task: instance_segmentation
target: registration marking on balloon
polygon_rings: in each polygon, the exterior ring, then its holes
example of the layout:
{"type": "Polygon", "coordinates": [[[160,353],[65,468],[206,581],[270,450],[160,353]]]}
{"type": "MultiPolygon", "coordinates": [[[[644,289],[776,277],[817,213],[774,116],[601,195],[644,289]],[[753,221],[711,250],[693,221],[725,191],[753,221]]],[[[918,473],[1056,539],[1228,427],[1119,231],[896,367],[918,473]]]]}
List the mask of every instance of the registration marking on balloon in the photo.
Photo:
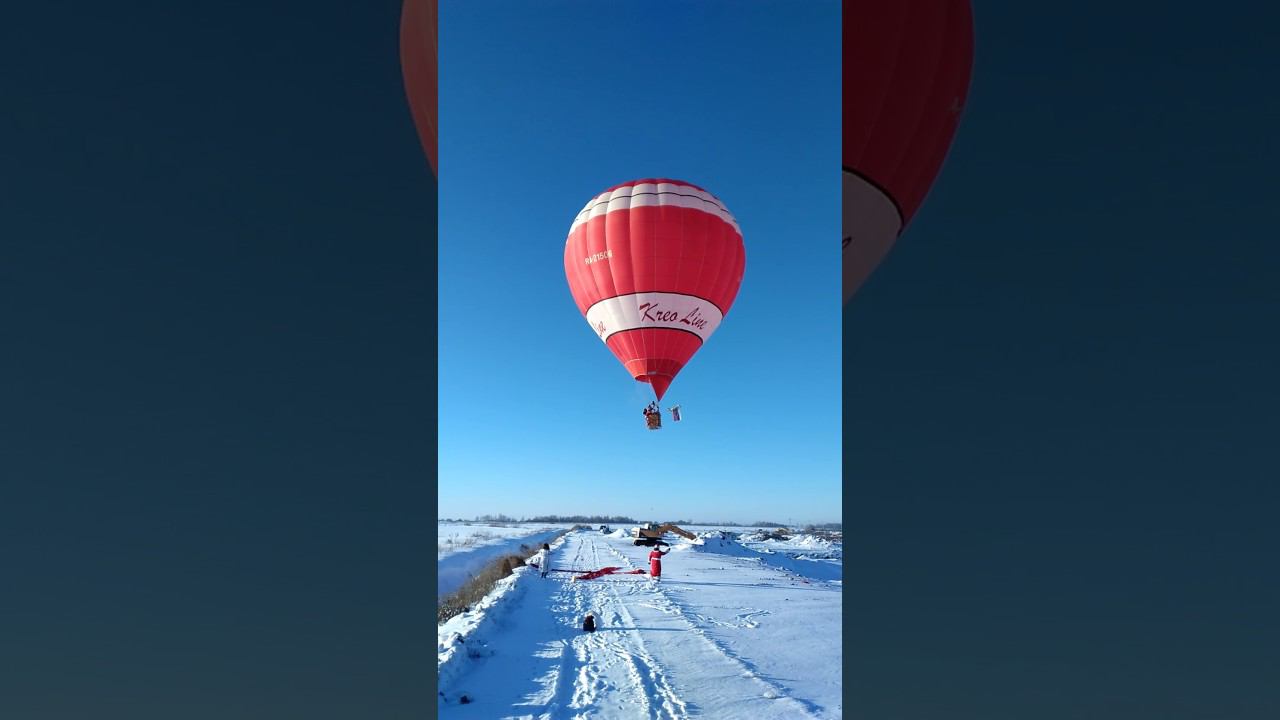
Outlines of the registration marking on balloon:
{"type": "Polygon", "coordinates": [[[592,305],[586,313],[586,321],[605,342],[611,335],[630,330],[650,328],[664,328],[689,332],[695,335],[705,342],[719,325],[723,318],[723,313],[712,303],[704,299],[689,295],[663,292],[642,292],[600,300],[592,305]]]}

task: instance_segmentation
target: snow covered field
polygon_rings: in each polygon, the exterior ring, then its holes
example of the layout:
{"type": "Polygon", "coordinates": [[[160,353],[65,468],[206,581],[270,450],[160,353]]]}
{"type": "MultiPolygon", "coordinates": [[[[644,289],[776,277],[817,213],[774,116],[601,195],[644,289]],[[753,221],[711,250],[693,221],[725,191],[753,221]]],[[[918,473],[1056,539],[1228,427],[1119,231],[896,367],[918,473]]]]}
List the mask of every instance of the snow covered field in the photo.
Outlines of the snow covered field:
{"type": "Polygon", "coordinates": [[[765,553],[782,553],[798,559],[811,560],[824,560],[838,564],[842,563],[842,542],[835,542],[815,535],[797,534],[785,540],[770,539],[765,537],[763,532],[743,532],[738,539],[746,546],[765,553]]]}
{"type": "Polygon", "coordinates": [[[524,524],[438,523],[438,597],[442,597],[458,589],[470,577],[482,569],[496,558],[517,553],[521,545],[539,546],[572,525],[536,523],[524,524]]]}
{"type": "Polygon", "coordinates": [[[472,522],[465,523],[439,522],[437,532],[438,560],[458,552],[467,552],[486,545],[503,543],[549,530],[570,528],[572,524],[540,523],[494,523],[472,522]]]}
{"type": "MultiPolygon", "coordinates": [[[[659,582],[644,575],[610,575],[596,580],[575,582],[569,572],[554,572],[544,580],[532,568],[520,568],[477,607],[439,626],[440,717],[450,718],[832,718],[841,718],[841,584],[838,560],[804,561],[782,552],[762,553],[718,535],[697,546],[675,537],[659,582]],[[593,610],[600,629],[592,635],[581,631],[582,616],[593,610]]],[[[633,546],[629,535],[609,536],[593,531],[574,531],[553,545],[552,568],[586,571],[608,566],[647,569],[648,548],[633,546]]]]}

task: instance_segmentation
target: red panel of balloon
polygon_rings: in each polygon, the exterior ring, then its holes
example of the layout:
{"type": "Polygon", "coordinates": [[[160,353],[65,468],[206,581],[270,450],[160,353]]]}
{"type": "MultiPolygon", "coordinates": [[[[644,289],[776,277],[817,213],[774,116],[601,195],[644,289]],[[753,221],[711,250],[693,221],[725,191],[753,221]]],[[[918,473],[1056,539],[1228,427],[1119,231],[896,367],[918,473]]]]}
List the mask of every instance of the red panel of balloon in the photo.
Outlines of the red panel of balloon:
{"type": "Polygon", "coordinates": [[[425,153],[433,173],[438,176],[438,120],[437,99],[438,75],[437,2],[433,0],[406,0],[402,9],[400,31],[400,50],[403,79],[410,108],[425,153]]]}
{"type": "Polygon", "coordinates": [[[846,302],[881,261],[923,201],[941,167],[955,133],[968,92],[973,58],[973,26],[970,0],[845,0],[843,7],[843,295],[846,302]]]}

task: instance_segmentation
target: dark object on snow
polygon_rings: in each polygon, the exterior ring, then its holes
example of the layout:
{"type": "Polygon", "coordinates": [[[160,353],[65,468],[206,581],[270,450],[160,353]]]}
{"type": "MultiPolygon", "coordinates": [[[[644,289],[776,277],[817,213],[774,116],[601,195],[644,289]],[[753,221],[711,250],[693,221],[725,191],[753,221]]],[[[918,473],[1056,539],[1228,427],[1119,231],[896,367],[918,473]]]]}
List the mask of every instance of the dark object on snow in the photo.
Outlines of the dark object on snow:
{"type": "Polygon", "coordinates": [[[583,628],[584,632],[594,632],[596,629],[594,614],[588,613],[585,617],[583,623],[583,628]]]}
{"type": "Polygon", "coordinates": [[[459,704],[468,704],[471,702],[469,697],[465,695],[461,695],[459,699],[459,704]]]}

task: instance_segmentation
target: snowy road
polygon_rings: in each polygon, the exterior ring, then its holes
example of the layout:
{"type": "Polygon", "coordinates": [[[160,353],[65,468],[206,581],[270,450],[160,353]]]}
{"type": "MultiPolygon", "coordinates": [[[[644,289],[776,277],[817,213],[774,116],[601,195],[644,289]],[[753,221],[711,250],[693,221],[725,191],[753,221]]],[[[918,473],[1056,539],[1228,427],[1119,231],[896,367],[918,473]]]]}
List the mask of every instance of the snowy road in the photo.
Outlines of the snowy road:
{"type": "MultiPolygon", "coordinates": [[[[809,580],[747,558],[687,546],[678,547],[664,560],[664,578],[658,583],[644,575],[615,575],[592,581],[572,582],[570,573],[553,573],[545,580],[530,573],[519,579],[525,586],[517,601],[482,640],[471,640],[472,659],[465,672],[442,688],[449,702],[440,705],[443,718],[840,718],[840,584],[809,580]],[[600,629],[593,635],[580,631],[581,618],[589,611],[595,612],[600,629]],[[465,693],[470,703],[455,702],[465,693]]],[[[575,531],[553,552],[552,567],[586,570],[609,566],[646,569],[648,548],[631,546],[629,539],[575,531]]]]}

